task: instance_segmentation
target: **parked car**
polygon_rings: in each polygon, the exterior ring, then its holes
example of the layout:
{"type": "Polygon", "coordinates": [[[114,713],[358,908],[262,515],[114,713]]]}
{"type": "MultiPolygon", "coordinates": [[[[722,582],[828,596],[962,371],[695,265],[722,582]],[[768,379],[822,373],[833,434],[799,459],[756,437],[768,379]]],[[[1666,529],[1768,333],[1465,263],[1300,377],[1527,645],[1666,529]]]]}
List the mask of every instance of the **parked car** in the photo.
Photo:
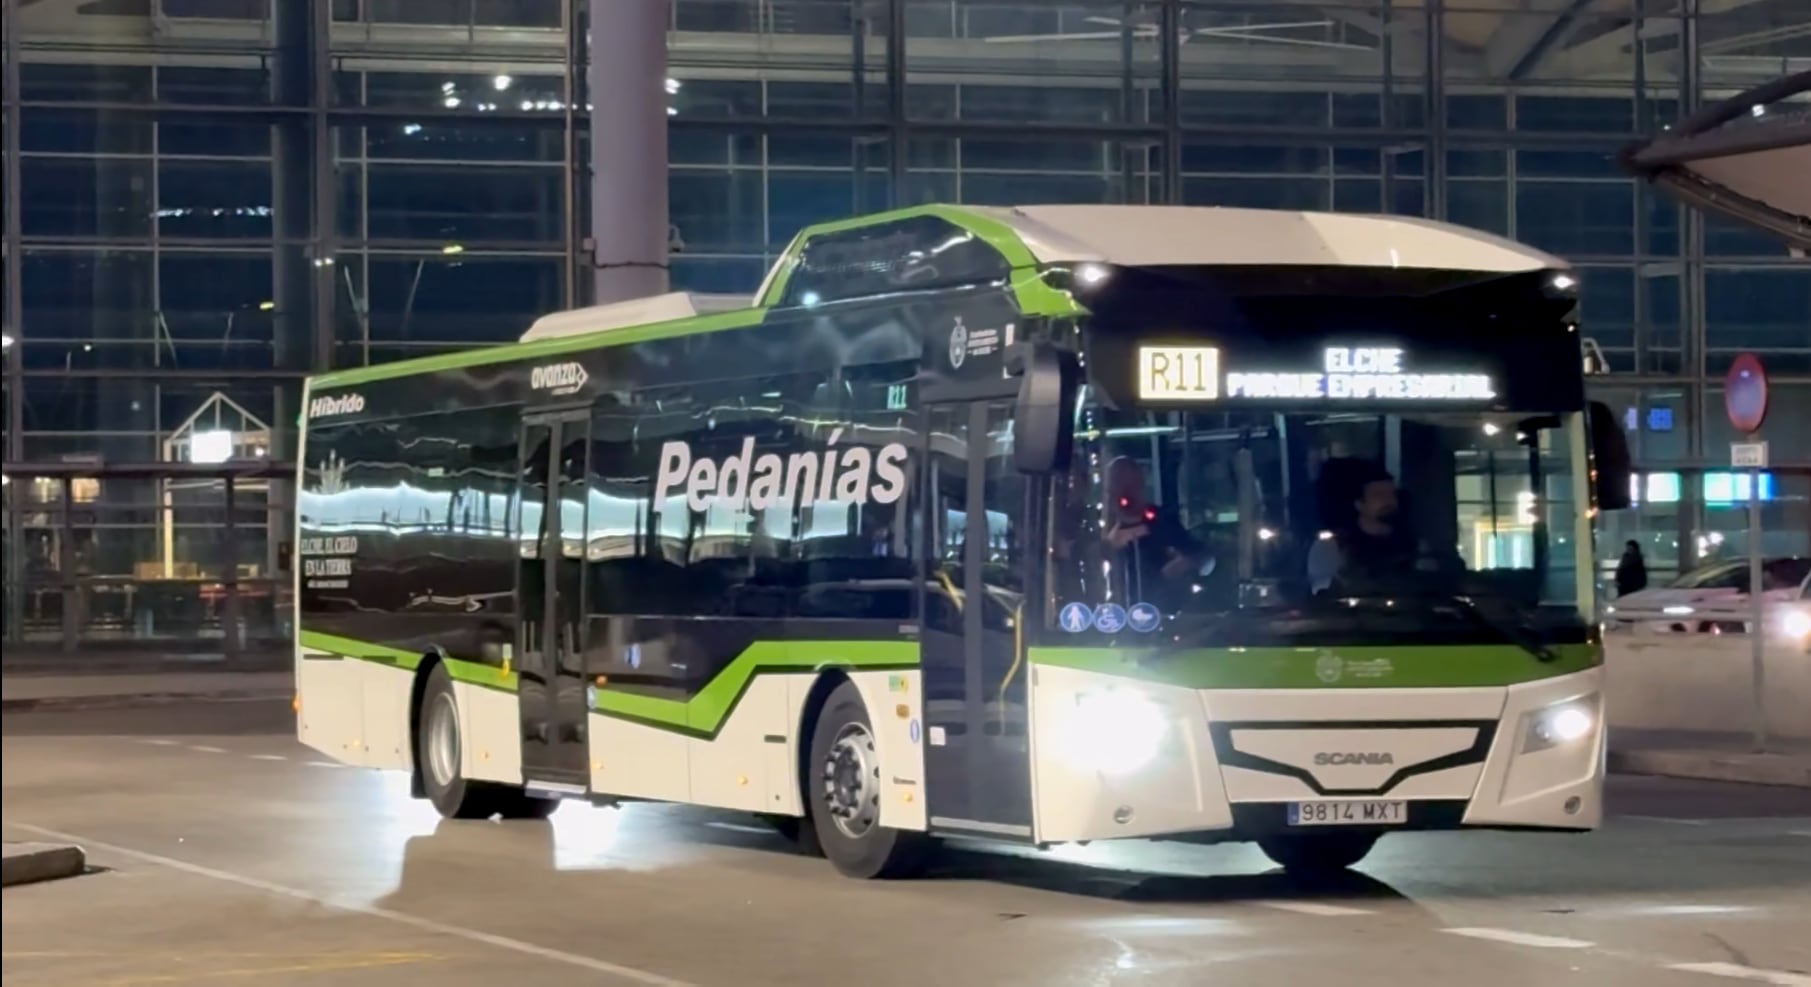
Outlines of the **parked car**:
{"type": "Polygon", "coordinates": [[[1798,589],[1797,598],[1779,605],[1778,615],[1775,619],[1778,632],[1789,642],[1794,643],[1807,654],[1811,654],[1811,576],[1807,576],[1798,589]]]}
{"type": "MultiPolygon", "coordinates": [[[[1646,589],[1616,599],[1605,608],[1606,621],[1615,629],[1660,633],[1713,633],[1722,631],[1741,632],[1746,626],[1739,615],[1750,591],[1750,561],[1743,559],[1714,563],[1683,574],[1665,586],[1646,589]]],[[[1762,592],[1769,605],[1797,601],[1807,578],[1811,578],[1811,557],[1785,556],[1762,560],[1762,592]]]]}

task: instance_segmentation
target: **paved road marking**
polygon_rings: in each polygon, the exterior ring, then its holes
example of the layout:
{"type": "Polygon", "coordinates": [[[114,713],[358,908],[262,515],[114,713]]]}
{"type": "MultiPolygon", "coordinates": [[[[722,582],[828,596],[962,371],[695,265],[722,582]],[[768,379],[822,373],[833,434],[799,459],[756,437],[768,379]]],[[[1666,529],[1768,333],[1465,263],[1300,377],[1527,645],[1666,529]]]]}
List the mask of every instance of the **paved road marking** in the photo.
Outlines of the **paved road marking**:
{"type": "Polygon", "coordinates": [[[322,768],[339,768],[344,766],[338,762],[316,761],[307,762],[308,766],[322,768]]]}
{"type": "Polygon", "coordinates": [[[1782,987],[1811,987],[1811,976],[1792,972],[1761,969],[1724,962],[1672,964],[1667,969],[1750,981],[1782,987]]]}
{"type": "Polygon", "coordinates": [[[1708,825],[1710,821],[1705,819],[1697,819],[1635,815],[1629,815],[1620,817],[1626,819],[1662,823],[1675,825],[1696,826],[1708,825]]]}
{"type": "Polygon", "coordinates": [[[520,940],[437,921],[390,909],[325,897],[303,890],[232,872],[103,842],[87,837],[14,821],[9,825],[53,839],[190,874],[298,900],[339,911],[381,918],[407,926],[614,976],[627,981],[659,987],[695,987],[689,983],[640,969],[537,945],[520,940]]]}
{"type": "Polygon", "coordinates": [[[203,979],[260,979],[276,974],[311,974],[423,963],[436,957],[423,958],[406,954],[378,954],[366,957],[356,955],[310,959],[270,965],[209,969],[205,973],[187,972],[175,974],[134,974],[103,982],[105,987],[139,987],[152,984],[176,984],[203,979]]]}
{"type": "Polygon", "coordinates": [[[288,758],[284,755],[268,754],[255,754],[250,756],[251,759],[262,761],[284,761],[288,758]]]}
{"type": "Polygon", "coordinates": [[[1253,903],[1262,907],[1312,916],[1329,917],[1352,916],[1374,914],[1373,910],[1312,902],[1288,901],[1258,901],[1253,903]]]}
{"type": "Polygon", "coordinates": [[[140,742],[150,745],[161,746],[176,746],[178,741],[162,738],[141,738],[140,742]]]}
{"type": "Polygon", "coordinates": [[[228,753],[225,749],[219,747],[204,745],[190,745],[189,749],[199,752],[221,754],[228,753]]]}
{"type": "Polygon", "coordinates": [[[1788,834],[1793,836],[1811,838],[1811,830],[1796,830],[1792,831],[1789,831],[1788,834]]]}
{"type": "Polygon", "coordinates": [[[1519,932],[1512,930],[1490,928],[1468,927],[1464,928],[1447,928],[1439,931],[1461,936],[1540,948],[1562,948],[1575,949],[1592,947],[1596,944],[1588,941],[1519,932]]]}

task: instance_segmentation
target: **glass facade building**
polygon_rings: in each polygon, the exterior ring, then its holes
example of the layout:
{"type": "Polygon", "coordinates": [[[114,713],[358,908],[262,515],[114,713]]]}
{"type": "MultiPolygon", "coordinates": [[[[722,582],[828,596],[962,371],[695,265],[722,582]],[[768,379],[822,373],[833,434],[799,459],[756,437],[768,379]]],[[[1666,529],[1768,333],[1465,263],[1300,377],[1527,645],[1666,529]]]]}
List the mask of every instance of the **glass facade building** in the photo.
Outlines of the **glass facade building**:
{"type": "MultiPolygon", "coordinates": [[[[1684,209],[1621,171],[1616,152],[1701,105],[1811,65],[1811,9],[1800,0],[1366,0],[1327,3],[1220,0],[669,0],[670,279],[675,289],[748,294],[798,227],[820,220],[932,201],[1161,203],[1400,213],[1443,219],[1524,240],[1579,265],[1584,330],[1609,360],[1597,394],[1625,414],[1640,469],[1641,509],[1616,519],[1606,556],[1636,537],[1659,575],[1747,549],[1746,478],[1731,476],[1720,380],[1738,351],[1759,352],[1775,376],[1763,542],[1770,554],[1811,553],[1811,267],[1768,236],[1684,209]]],[[[540,314],[589,302],[590,133],[584,49],[593,0],[4,0],[7,641],[204,636],[241,626],[249,637],[283,638],[289,492],[300,379],[308,373],[514,339],[540,314]]]]}

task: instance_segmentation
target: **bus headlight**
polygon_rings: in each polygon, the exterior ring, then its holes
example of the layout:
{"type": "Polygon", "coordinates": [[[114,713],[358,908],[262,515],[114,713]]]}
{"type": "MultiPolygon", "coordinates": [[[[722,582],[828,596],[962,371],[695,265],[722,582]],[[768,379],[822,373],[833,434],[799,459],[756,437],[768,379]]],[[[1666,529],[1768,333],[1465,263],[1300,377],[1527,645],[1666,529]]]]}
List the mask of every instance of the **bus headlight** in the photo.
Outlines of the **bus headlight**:
{"type": "Polygon", "coordinates": [[[1593,695],[1555,704],[1527,715],[1522,751],[1525,754],[1553,748],[1579,740],[1589,735],[1598,726],[1600,701],[1598,695],[1593,695]]]}
{"type": "Polygon", "coordinates": [[[1109,774],[1122,774],[1138,770],[1153,759],[1161,747],[1168,728],[1168,714],[1164,706],[1135,691],[1116,688],[1080,694],[1060,727],[1059,739],[1064,757],[1080,767],[1109,774]]]}

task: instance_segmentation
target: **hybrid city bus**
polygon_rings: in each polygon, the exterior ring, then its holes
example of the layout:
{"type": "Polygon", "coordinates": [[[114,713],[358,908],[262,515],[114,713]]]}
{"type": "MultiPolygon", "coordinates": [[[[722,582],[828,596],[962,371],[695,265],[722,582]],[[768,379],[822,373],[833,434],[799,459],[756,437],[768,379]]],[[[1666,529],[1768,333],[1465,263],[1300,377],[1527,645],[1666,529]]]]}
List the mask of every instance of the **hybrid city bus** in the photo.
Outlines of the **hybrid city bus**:
{"type": "Polygon", "coordinates": [[[1587,397],[1573,275],[1562,260],[1497,237],[1423,219],[1238,209],[1129,206],[927,207],[812,227],[796,237],[745,309],[679,293],[544,317],[515,344],[325,374],[308,382],[298,496],[298,731],[303,743],[345,763],[403,771],[445,817],[544,816],[562,799],[680,802],[758,814],[851,877],[909,874],[943,836],[1043,845],[1127,837],[1254,842],[1285,868],[1309,872],[1351,866],[1385,833],[1430,829],[1590,830],[1601,822],[1605,738],[1593,558],[1593,519],[1629,502],[1628,449],[1614,415],[1587,397]]]}

